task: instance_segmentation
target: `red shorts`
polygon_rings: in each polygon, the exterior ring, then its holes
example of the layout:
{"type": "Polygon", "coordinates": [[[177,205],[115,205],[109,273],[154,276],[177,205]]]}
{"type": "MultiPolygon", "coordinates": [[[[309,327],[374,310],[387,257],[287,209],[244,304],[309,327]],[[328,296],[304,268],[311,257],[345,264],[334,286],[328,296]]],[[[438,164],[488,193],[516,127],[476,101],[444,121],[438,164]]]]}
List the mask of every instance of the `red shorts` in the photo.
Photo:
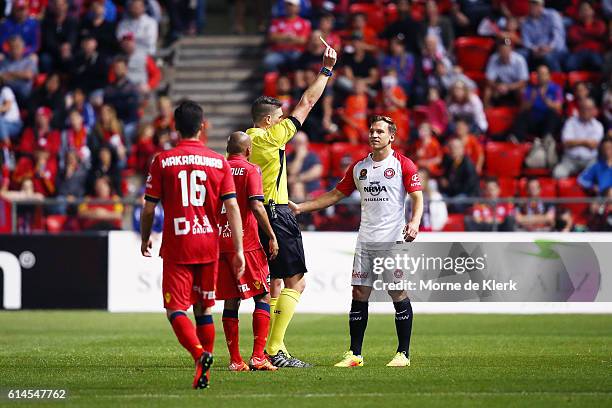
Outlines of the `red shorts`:
{"type": "Polygon", "coordinates": [[[164,260],[163,263],[163,274],[162,287],[164,302],[164,308],[172,310],[186,310],[193,305],[199,303],[205,307],[209,307],[215,305],[215,285],[218,263],[214,262],[203,264],[178,264],[164,260]]]}
{"type": "Polygon", "coordinates": [[[232,265],[232,261],[234,254],[229,252],[220,254],[219,268],[216,294],[218,299],[223,300],[239,298],[246,299],[269,292],[269,282],[268,284],[269,272],[267,258],[264,249],[260,249],[249,251],[244,253],[245,259],[245,272],[239,281],[234,276],[232,265]]]}

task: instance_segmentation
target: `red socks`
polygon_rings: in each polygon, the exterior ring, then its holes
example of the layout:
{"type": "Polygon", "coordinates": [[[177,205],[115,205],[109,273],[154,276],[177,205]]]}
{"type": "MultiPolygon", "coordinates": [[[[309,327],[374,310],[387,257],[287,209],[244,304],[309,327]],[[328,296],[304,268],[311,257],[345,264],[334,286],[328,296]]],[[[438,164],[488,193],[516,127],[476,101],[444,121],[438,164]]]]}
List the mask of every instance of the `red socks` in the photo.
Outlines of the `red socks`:
{"type": "Polygon", "coordinates": [[[215,330],[212,315],[204,315],[202,316],[196,316],[196,330],[197,336],[205,352],[213,353],[215,336],[215,330]]]}
{"type": "Polygon", "coordinates": [[[252,316],[252,324],[254,337],[253,352],[253,357],[263,358],[265,345],[266,345],[270,322],[270,305],[262,302],[255,302],[255,309],[252,316]]]}
{"type": "Polygon", "coordinates": [[[170,317],[170,323],[179,342],[185,349],[187,349],[192,356],[195,361],[203,354],[203,347],[198,339],[198,336],[192,322],[184,312],[179,311],[173,313],[170,317]]]}
{"type": "Polygon", "coordinates": [[[231,362],[239,362],[243,360],[239,350],[239,326],[238,311],[236,310],[224,309],[222,321],[227,345],[231,362]]]}

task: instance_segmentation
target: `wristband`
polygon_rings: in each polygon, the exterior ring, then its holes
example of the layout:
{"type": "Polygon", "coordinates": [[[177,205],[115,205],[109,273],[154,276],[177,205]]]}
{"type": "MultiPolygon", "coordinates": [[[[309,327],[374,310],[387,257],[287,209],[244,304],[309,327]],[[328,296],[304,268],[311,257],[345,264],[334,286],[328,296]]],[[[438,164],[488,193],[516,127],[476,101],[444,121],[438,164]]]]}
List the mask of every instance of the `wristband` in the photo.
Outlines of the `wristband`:
{"type": "Polygon", "coordinates": [[[333,74],[332,70],[329,69],[325,67],[322,67],[320,71],[320,73],[328,77],[331,77],[333,74]]]}

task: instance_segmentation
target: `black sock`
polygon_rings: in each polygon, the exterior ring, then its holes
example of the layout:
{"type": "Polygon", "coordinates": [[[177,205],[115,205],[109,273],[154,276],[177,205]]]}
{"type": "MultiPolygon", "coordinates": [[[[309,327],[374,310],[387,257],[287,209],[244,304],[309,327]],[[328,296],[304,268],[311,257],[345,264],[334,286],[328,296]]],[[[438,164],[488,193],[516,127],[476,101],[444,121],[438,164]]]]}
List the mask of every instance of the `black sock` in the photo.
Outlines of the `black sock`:
{"type": "Polygon", "coordinates": [[[398,341],[398,352],[404,352],[409,357],[409,352],[411,335],[413,318],[413,312],[410,300],[407,298],[401,301],[393,303],[396,311],[395,316],[395,322],[398,341]]]}
{"type": "Polygon", "coordinates": [[[351,309],[349,316],[349,323],[351,342],[350,349],[354,355],[361,355],[362,345],[368,319],[368,301],[364,302],[356,300],[352,300],[351,309]]]}

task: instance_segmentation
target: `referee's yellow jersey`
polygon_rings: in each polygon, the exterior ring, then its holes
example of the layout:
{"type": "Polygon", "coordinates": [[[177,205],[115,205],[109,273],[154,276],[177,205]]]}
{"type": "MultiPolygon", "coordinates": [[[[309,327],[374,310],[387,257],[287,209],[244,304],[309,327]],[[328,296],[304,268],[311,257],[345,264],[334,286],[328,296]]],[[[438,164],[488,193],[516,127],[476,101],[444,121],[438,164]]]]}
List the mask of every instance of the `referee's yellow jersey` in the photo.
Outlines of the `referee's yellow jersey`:
{"type": "Polygon", "coordinates": [[[250,128],[245,131],[251,137],[252,143],[252,151],[249,160],[260,167],[262,171],[265,205],[271,199],[277,204],[288,204],[288,195],[285,145],[295,134],[300,126],[299,121],[292,117],[283,120],[277,124],[267,129],[255,128],[250,128]]]}

